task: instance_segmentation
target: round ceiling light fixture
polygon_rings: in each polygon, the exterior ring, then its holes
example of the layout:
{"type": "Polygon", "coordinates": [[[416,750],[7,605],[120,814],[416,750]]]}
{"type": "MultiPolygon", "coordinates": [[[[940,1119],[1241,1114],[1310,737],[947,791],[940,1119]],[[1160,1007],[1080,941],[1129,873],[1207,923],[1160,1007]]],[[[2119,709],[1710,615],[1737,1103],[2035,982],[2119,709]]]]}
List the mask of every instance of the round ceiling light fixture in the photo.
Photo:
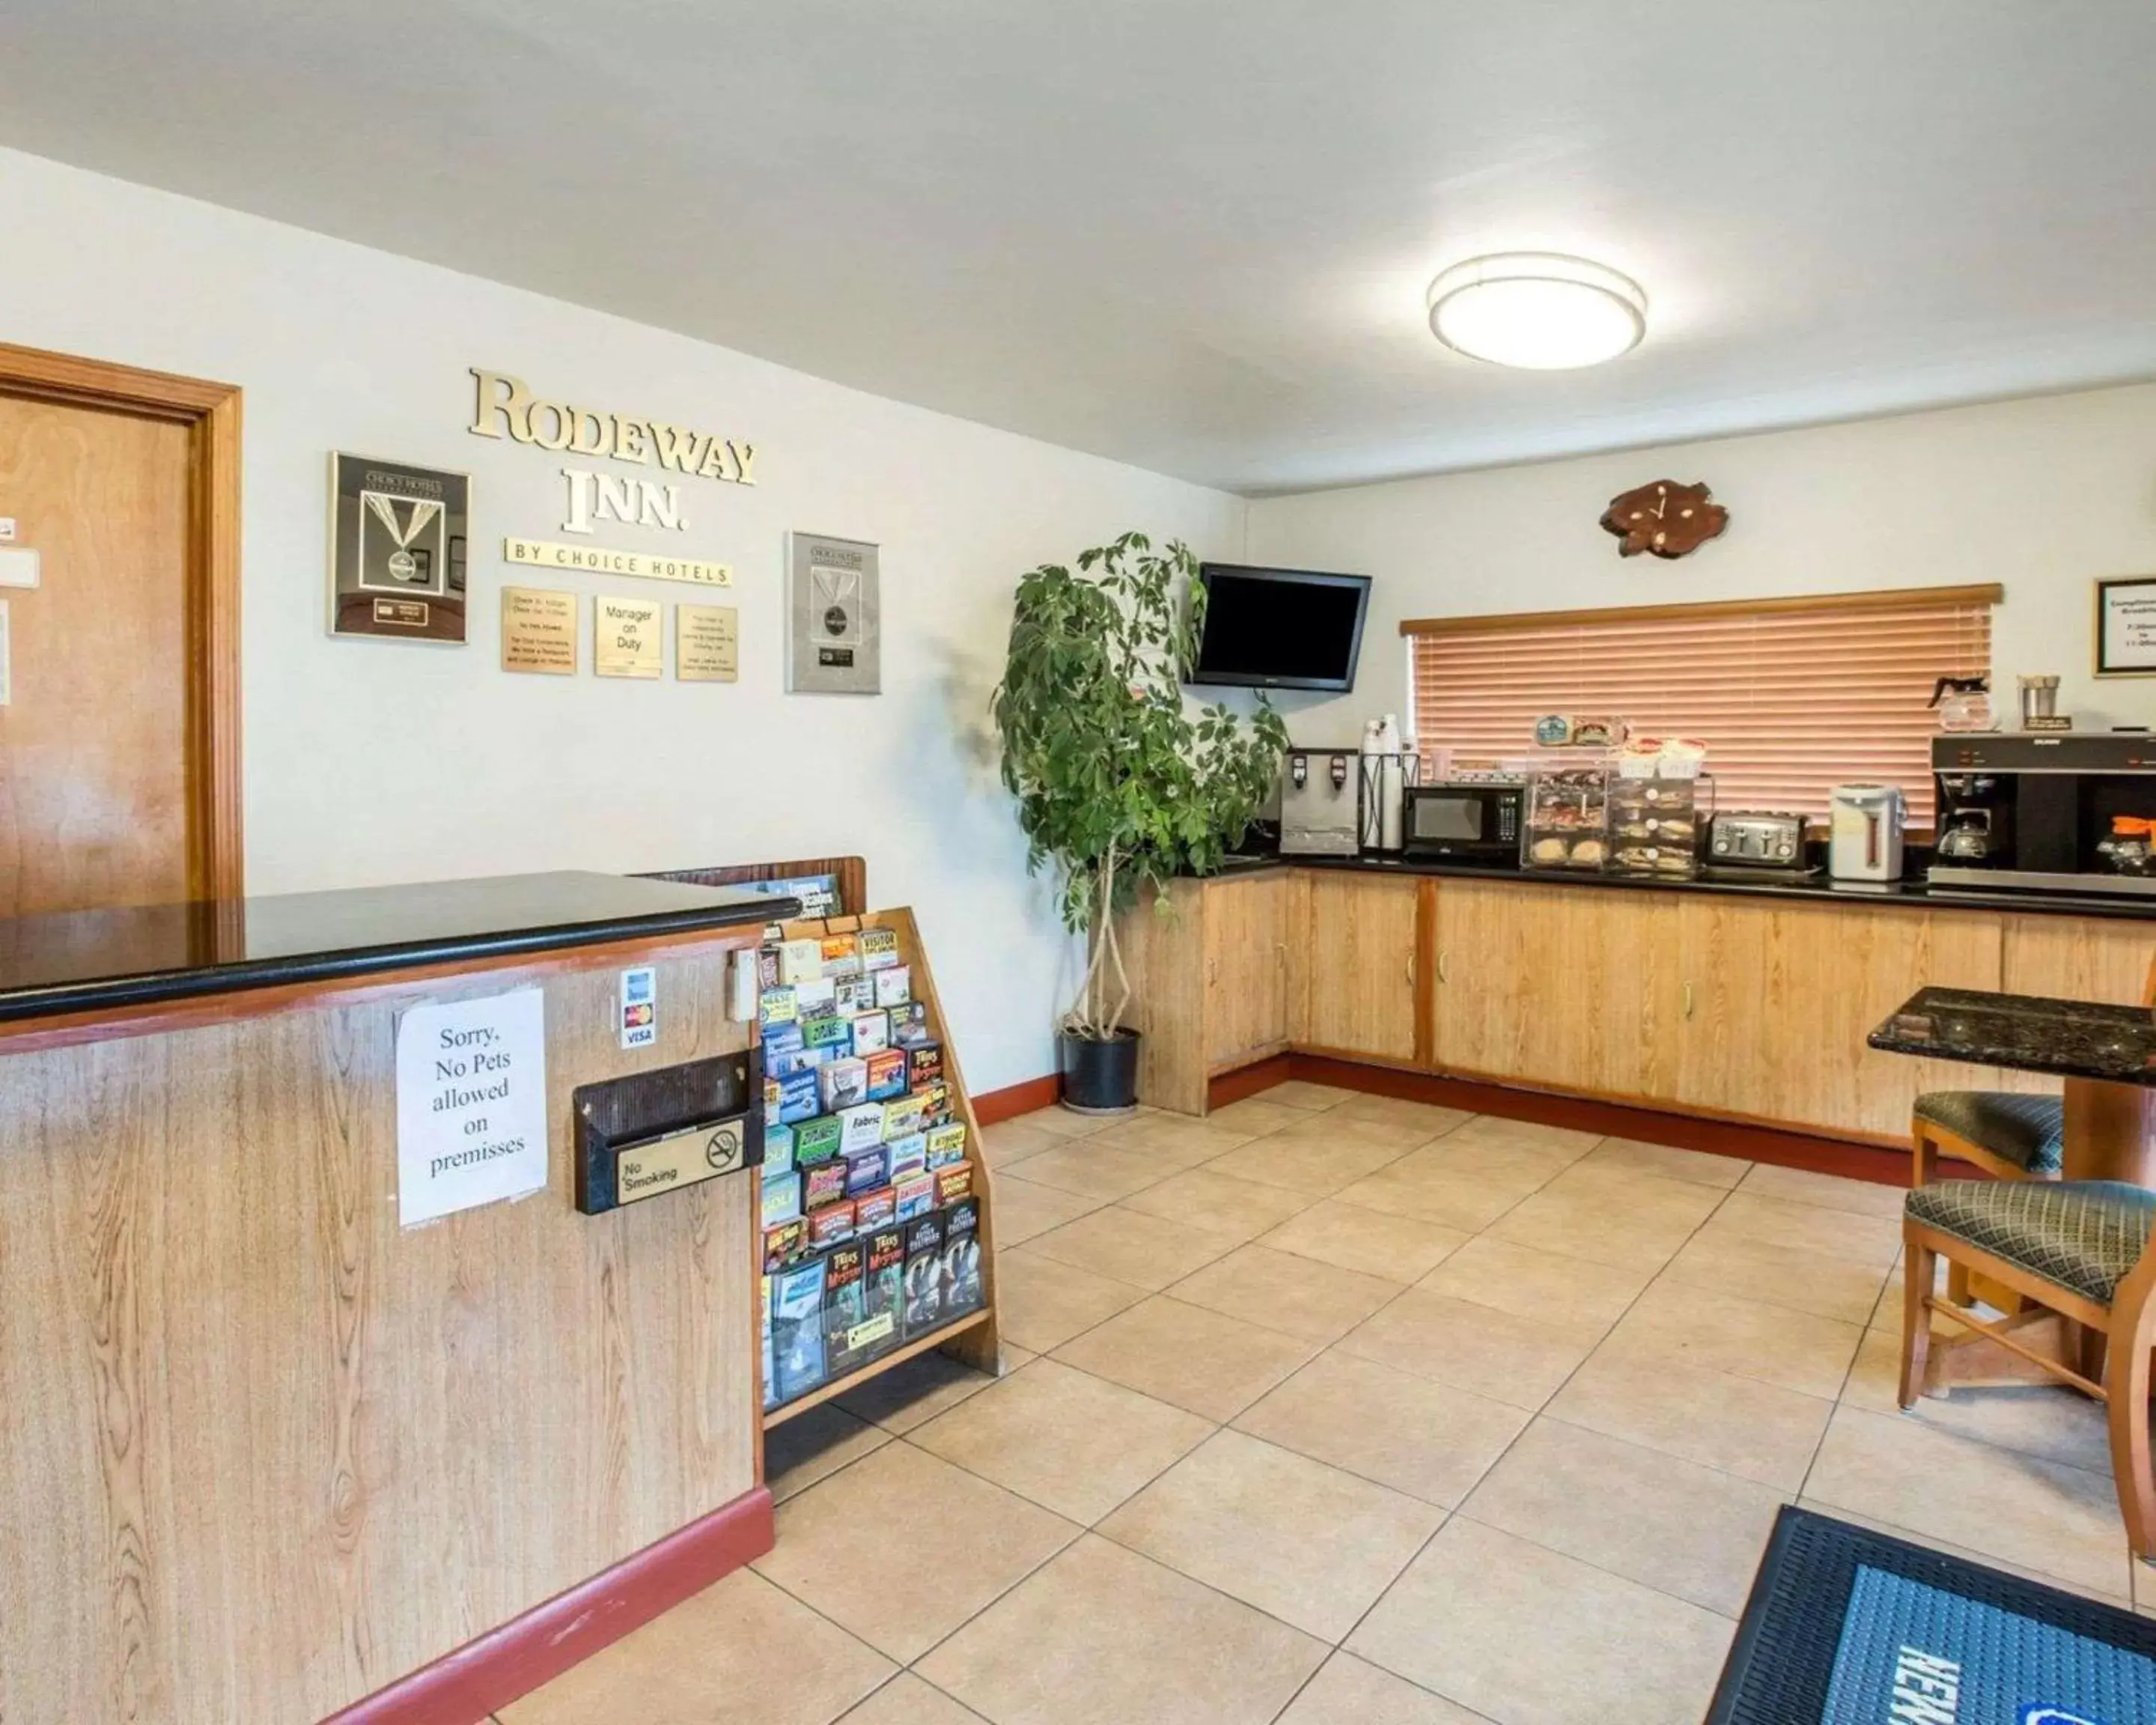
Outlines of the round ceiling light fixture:
{"type": "Polygon", "coordinates": [[[1470,357],[1512,367],[1564,370],[1614,360],[1638,344],[1645,332],[1646,294],[1630,277],[1588,259],[1548,253],[1508,253],[1472,258],[1445,270],[1431,283],[1426,299],[1431,332],[1447,346],[1470,357]]]}

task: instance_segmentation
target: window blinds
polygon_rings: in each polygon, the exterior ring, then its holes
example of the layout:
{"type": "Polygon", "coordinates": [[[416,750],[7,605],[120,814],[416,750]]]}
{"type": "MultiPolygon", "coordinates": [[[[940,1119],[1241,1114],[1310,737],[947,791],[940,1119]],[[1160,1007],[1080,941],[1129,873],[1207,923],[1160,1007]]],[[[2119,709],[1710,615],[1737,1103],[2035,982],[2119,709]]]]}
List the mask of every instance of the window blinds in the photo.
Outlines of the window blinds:
{"type": "Polygon", "coordinates": [[[1821,818],[1834,783],[1868,779],[1900,784],[1907,796],[1912,826],[1933,824],[1929,744],[1938,726],[1929,704],[1937,678],[1989,675],[1994,587],[1959,587],[1784,600],[1413,621],[1400,625],[1409,639],[1418,745],[1451,748],[1455,767],[1531,757],[1534,721],[1547,713],[1614,716],[1629,721],[1633,736],[1687,737],[1706,742],[1717,809],[1784,809],[1821,818]]]}

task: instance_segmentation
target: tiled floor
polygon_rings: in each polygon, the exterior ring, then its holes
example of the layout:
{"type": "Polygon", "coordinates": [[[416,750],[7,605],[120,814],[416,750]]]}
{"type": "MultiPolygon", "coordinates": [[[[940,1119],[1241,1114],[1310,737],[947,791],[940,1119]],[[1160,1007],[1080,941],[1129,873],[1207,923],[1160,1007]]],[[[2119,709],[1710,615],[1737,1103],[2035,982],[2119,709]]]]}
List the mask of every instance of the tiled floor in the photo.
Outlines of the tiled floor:
{"type": "Polygon", "coordinates": [[[1791,1500],[2119,1602],[2137,1585],[2116,1518],[2101,1411],[2065,1390],[1967,1391],[1897,1412],[1898,1194],[1830,1178],[1291,1082],[1198,1122],[1155,1114],[1106,1126],[1055,1112],[990,1128],[1009,1375],[995,1383],[931,1358],[779,1430],[770,1447],[780,1536],[772,1554],[501,1714],[501,1725],[1688,1725],[1702,1715],[1777,1505],[1791,1500]]]}

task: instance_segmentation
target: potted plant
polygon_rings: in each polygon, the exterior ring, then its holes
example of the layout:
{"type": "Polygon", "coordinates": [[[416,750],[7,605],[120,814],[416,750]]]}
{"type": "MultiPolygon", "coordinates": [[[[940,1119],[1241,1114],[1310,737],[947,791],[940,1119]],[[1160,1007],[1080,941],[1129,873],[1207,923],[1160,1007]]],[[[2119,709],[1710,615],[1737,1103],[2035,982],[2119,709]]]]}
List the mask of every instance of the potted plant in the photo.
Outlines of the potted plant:
{"type": "Polygon", "coordinates": [[[990,703],[1002,742],[1001,777],[1015,798],[1032,871],[1051,863],[1062,877],[1060,909],[1066,927],[1086,937],[1086,963],[1076,998],[1061,1021],[1062,1089],[1065,1106],[1093,1110],[1127,1109],[1136,1102],[1137,1034],[1122,1023],[1132,992],[1115,935],[1116,912],[1133,902],[1143,886],[1216,870],[1270,794],[1287,738],[1284,725],[1265,697],[1248,724],[1219,704],[1194,711],[1184,701],[1181,676],[1194,659],[1205,598],[1193,552],[1178,541],[1156,552],[1147,537],[1134,532],[1081,554],[1074,569],[1045,564],[1022,578],[1004,673],[990,703]]]}

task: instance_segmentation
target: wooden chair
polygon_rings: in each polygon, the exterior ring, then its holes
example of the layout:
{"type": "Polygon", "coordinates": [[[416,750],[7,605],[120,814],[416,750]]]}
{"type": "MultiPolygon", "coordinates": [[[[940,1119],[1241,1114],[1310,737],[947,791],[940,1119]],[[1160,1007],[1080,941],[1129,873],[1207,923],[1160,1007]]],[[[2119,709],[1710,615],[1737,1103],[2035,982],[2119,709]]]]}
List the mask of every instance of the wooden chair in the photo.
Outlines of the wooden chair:
{"type": "Polygon", "coordinates": [[[2087,1394],[2107,1403],[2114,1482],[2131,1548],[2141,1561],[2156,1560],[2156,1483],[2152,1483],[2149,1420],[2152,1345],[2156,1345],[2156,1190],[2121,1182],[1947,1181],[1912,1189],[1904,1204],[1905,1299],[1900,1406],[1911,1409],[1925,1388],[1933,1312],[1984,1336],[2087,1394]],[[1981,1276],[2021,1296],[2025,1309],[1999,1322],[1986,1321],[1933,1288],[1939,1256],[1953,1268],[1981,1276]],[[2082,1348],[2080,1371],[2026,1344],[2021,1332],[2056,1317],[2063,1320],[2061,1345],[2081,1337],[2103,1343],[2108,1365],[2096,1364],[2097,1349],[2082,1348]]]}

